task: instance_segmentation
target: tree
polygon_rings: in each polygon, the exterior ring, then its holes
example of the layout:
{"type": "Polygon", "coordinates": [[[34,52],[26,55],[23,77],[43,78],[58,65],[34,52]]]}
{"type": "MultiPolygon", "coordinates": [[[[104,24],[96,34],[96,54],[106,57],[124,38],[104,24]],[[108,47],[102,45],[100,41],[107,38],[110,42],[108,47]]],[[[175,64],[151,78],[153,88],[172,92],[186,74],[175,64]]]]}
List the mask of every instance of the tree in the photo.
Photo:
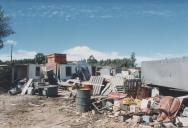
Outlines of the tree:
{"type": "Polygon", "coordinates": [[[35,62],[39,64],[43,64],[46,63],[46,56],[42,53],[37,53],[35,56],[35,62]]]}
{"type": "Polygon", "coordinates": [[[130,65],[131,67],[135,67],[136,65],[136,59],[134,51],[133,53],[132,51],[130,59],[131,63],[130,65]]]}
{"type": "Polygon", "coordinates": [[[87,60],[87,63],[91,65],[96,65],[98,62],[92,54],[87,60]]]}
{"type": "Polygon", "coordinates": [[[0,64],[3,63],[0,59],[0,64]]]}
{"type": "Polygon", "coordinates": [[[95,65],[106,66],[110,66],[116,68],[124,67],[128,68],[132,67],[136,67],[136,59],[134,51],[129,58],[118,59],[114,59],[100,60],[98,62],[92,54],[87,60],[87,63],[91,65],[95,65]]]}
{"type": "Polygon", "coordinates": [[[2,7],[0,7],[0,48],[4,47],[3,46],[3,38],[4,38],[12,34],[14,34],[14,32],[10,26],[9,23],[9,17],[4,14],[4,9],[3,11],[2,7]]]}

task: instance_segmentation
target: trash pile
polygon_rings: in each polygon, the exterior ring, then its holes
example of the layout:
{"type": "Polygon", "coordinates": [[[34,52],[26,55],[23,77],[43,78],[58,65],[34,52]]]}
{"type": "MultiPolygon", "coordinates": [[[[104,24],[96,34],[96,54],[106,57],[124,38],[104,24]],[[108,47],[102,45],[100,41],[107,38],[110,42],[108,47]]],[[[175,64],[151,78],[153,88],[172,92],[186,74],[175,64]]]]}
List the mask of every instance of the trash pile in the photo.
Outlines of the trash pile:
{"type": "Polygon", "coordinates": [[[188,108],[186,102],[188,96],[180,97],[164,96],[156,95],[151,98],[151,88],[150,90],[146,88],[142,87],[140,80],[136,79],[126,80],[121,77],[113,76],[109,81],[100,76],[92,76],[89,82],[83,82],[77,92],[76,101],[77,111],[84,112],[91,110],[103,114],[108,113],[108,116],[116,118],[121,121],[132,124],[135,123],[148,126],[161,127],[177,127],[188,126],[187,122],[188,120],[188,108]]]}
{"type": "Polygon", "coordinates": [[[15,95],[19,94],[23,95],[27,94],[32,95],[37,95],[41,96],[54,97],[58,95],[58,86],[57,81],[52,71],[48,71],[46,75],[47,75],[46,78],[43,78],[39,80],[30,79],[28,80],[25,78],[21,80],[17,80],[14,84],[13,87],[7,92],[11,95],[15,95]]]}
{"type": "Polygon", "coordinates": [[[188,126],[188,104],[186,100],[188,96],[180,97],[165,96],[161,96],[157,94],[151,94],[151,89],[143,87],[140,79],[126,79],[120,76],[110,76],[109,78],[105,78],[101,76],[91,76],[89,81],[82,81],[77,78],[64,81],[66,82],[57,80],[53,73],[48,73],[48,81],[39,82],[32,79],[29,79],[26,83],[26,80],[21,80],[16,88],[9,90],[9,94],[14,95],[20,93],[23,95],[27,94],[31,95],[35,95],[51,97],[57,96],[60,89],[66,90],[72,93],[68,98],[72,97],[76,104],[76,110],[81,113],[91,111],[95,113],[104,114],[112,119],[112,117],[120,121],[125,122],[131,124],[136,124],[158,127],[179,126],[177,127],[188,126]]]}
{"type": "MultiPolygon", "coordinates": [[[[119,118],[123,121],[129,123],[138,123],[151,126],[162,125],[171,125],[182,126],[186,126],[188,125],[184,123],[186,122],[181,122],[181,119],[188,119],[187,115],[185,114],[187,109],[185,107],[184,111],[184,115],[180,117],[178,117],[179,113],[180,108],[181,110],[183,98],[180,97],[176,98],[169,96],[161,96],[151,97],[144,99],[139,99],[135,98],[135,99],[128,95],[120,93],[110,93],[106,99],[105,98],[105,103],[102,109],[105,110],[110,110],[114,115],[114,117],[118,117],[119,118]]],[[[99,110],[99,108],[96,109],[99,110]]]]}

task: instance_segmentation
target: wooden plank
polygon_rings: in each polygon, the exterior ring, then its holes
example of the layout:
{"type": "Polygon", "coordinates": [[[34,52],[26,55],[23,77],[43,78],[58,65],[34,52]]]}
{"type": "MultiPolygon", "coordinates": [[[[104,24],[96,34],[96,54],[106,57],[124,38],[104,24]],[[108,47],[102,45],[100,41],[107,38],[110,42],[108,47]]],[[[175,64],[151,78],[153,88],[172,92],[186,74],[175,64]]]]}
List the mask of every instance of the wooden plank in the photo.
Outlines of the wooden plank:
{"type": "Polygon", "coordinates": [[[29,79],[29,81],[28,82],[24,84],[24,87],[21,93],[21,95],[25,95],[26,92],[33,80],[34,79],[29,79]]]}

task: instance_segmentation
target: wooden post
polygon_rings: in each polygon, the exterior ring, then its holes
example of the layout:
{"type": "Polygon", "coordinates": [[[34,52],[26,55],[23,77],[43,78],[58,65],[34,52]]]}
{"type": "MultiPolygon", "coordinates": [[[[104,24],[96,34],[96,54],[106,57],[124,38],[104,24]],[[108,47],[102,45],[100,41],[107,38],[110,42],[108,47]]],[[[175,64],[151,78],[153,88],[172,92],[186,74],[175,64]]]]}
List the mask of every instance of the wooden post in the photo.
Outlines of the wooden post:
{"type": "Polygon", "coordinates": [[[14,71],[15,73],[14,69],[14,66],[15,65],[11,64],[12,72],[12,83],[14,83],[14,71]]]}

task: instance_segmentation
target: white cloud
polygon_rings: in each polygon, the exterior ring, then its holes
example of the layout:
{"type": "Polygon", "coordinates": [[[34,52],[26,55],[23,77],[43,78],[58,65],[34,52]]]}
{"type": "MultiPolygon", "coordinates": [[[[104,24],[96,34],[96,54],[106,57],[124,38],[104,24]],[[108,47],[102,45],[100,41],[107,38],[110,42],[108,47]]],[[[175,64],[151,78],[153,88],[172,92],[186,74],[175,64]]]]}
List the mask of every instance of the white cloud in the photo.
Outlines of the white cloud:
{"type": "Polygon", "coordinates": [[[101,16],[100,17],[100,18],[105,19],[113,18],[115,16],[109,15],[103,15],[101,16]]]}
{"type": "Polygon", "coordinates": [[[56,15],[60,12],[57,11],[54,11],[53,10],[52,15],[56,15]]]}
{"type": "MultiPolygon", "coordinates": [[[[86,59],[91,55],[92,55],[98,60],[104,59],[102,60],[110,59],[114,59],[119,58],[128,57],[130,56],[121,55],[117,52],[111,52],[109,53],[100,51],[90,48],[87,46],[78,46],[71,48],[64,51],[67,55],[67,59],[73,61],[73,60],[78,61],[76,60],[86,59]]],[[[144,61],[156,60],[161,59],[165,57],[161,55],[151,56],[152,57],[146,56],[137,56],[136,54],[137,63],[139,63],[139,64],[143,61],[144,61]]]]}
{"type": "Polygon", "coordinates": [[[141,14],[149,16],[173,16],[174,14],[172,11],[168,10],[145,10],[141,11],[141,14]]]}
{"type": "Polygon", "coordinates": [[[118,58],[122,58],[124,57],[118,54],[120,53],[116,52],[112,52],[108,53],[103,52],[93,49],[92,49],[87,46],[78,46],[71,48],[64,51],[65,54],[66,52],[68,60],[77,60],[86,59],[91,55],[93,55],[97,60],[106,59],[113,59],[118,58]]]}
{"type": "Polygon", "coordinates": [[[14,40],[8,40],[3,44],[8,45],[16,45],[18,43],[14,40]]]}
{"type": "MultiPolygon", "coordinates": [[[[90,55],[94,55],[94,57],[98,60],[104,59],[102,60],[111,59],[121,58],[125,57],[127,58],[130,56],[128,55],[122,55],[119,53],[115,51],[111,52],[104,52],[94,49],[91,48],[87,46],[75,46],[75,47],[65,50],[62,52],[67,54],[67,57],[68,61],[78,61],[83,59],[87,59],[90,55]]],[[[145,55],[137,55],[136,53],[136,58],[138,66],[141,66],[141,62],[144,61],[158,60],[162,59],[171,58],[175,58],[180,57],[187,56],[188,54],[185,54],[187,53],[176,55],[178,54],[168,54],[160,53],[156,53],[154,54],[149,56],[145,55]]],[[[13,52],[13,59],[30,59],[34,58],[34,56],[38,53],[35,51],[20,50],[13,52]]],[[[7,61],[5,60],[10,60],[10,53],[1,53],[0,56],[0,60],[7,61]]]]}
{"type": "MultiPolygon", "coordinates": [[[[15,60],[24,59],[30,59],[34,58],[34,56],[38,53],[34,51],[21,50],[17,50],[19,51],[13,52],[13,60],[17,59],[15,60]]],[[[9,60],[10,60],[10,53],[3,53],[5,54],[0,54],[0,60],[4,61],[9,60]]]]}
{"type": "MultiPolygon", "coordinates": [[[[94,55],[94,57],[98,60],[104,59],[102,60],[111,59],[121,58],[125,57],[127,58],[130,56],[125,55],[121,55],[117,52],[107,52],[109,53],[100,51],[87,47],[89,46],[76,46],[74,47],[66,50],[62,53],[66,53],[67,55],[67,59],[70,61],[77,61],[83,59],[87,59],[90,55],[94,55]]],[[[142,61],[146,61],[159,60],[169,58],[173,58],[180,57],[188,55],[188,54],[179,54],[181,55],[173,54],[155,53],[155,54],[148,56],[150,55],[137,55],[136,53],[136,64],[137,62],[138,66],[140,66],[142,61]]]]}
{"type": "Polygon", "coordinates": [[[49,3],[45,3],[47,4],[42,4],[34,5],[28,8],[18,9],[11,10],[9,15],[13,17],[30,18],[36,17],[38,18],[42,17],[43,18],[58,18],[62,19],[66,21],[74,20],[78,20],[81,18],[93,18],[102,19],[121,18],[126,18],[129,16],[138,16],[136,15],[143,16],[157,16],[164,17],[175,16],[175,14],[180,13],[182,12],[175,12],[172,10],[168,10],[165,8],[160,8],[156,6],[151,9],[152,8],[142,8],[132,5],[134,6],[130,5],[129,4],[128,9],[126,5],[118,5],[120,6],[114,5],[109,5],[111,6],[107,7],[104,5],[100,5],[96,6],[84,4],[80,6],[66,3],[67,4],[59,3],[61,4],[49,3]]]}

